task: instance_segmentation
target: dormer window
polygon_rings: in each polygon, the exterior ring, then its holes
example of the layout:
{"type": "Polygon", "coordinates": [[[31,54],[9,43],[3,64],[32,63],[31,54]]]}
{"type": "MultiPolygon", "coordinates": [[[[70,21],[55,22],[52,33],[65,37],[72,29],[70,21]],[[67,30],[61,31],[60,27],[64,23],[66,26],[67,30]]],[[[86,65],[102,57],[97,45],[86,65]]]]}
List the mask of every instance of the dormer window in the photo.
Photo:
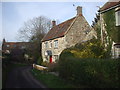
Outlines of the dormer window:
{"type": "Polygon", "coordinates": [[[119,10],[115,12],[116,20],[116,26],[120,26],[120,10],[119,10]]]}

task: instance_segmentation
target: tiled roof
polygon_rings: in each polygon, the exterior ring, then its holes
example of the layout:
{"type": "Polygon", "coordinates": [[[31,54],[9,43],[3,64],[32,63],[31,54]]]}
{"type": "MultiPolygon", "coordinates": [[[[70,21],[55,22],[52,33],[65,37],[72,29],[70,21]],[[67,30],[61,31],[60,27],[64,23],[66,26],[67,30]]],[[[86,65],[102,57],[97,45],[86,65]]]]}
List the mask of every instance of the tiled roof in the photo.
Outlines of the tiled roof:
{"type": "Polygon", "coordinates": [[[105,4],[104,5],[100,10],[101,11],[103,11],[115,6],[120,4],[120,0],[117,1],[119,2],[108,2],[105,4]]]}
{"type": "Polygon", "coordinates": [[[15,47],[18,48],[24,45],[27,45],[31,43],[29,42],[4,42],[3,45],[3,47],[1,48],[6,49],[14,49],[15,47]],[[9,47],[6,46],[9,45],[9,47]]]}
{"type": "Polygon", "coordinates": [[[68,20],[62,23],[57,25],[52,28],[51,29],[47,34],[42,40],[42,41],[46,41],[52,39],[64,36],[65,33],[69,27],[76,17],[73,18],[68,20]]]}
{"type": "Polygon", "coordinates": [[[8,45],[17,45],[22,46],[24,44],[29,44],[29,42],[6,42],[3,44],[8,45]]]}

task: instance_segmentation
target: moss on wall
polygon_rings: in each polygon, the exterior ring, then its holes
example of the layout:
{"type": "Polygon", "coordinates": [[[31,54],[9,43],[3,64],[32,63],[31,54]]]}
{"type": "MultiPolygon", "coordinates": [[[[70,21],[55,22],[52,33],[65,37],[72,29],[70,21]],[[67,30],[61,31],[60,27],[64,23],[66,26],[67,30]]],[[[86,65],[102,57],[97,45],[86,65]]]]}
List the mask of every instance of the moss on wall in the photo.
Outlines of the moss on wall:
{"type": "Polygon", "coordinates": [[[107,31],[109,36],[111,37],[112,41],[117,42],[115,43],[120,42],[120,26],[116,26],[115,12],[114,8],[113,10],[108,11],[104,13],[103,18],[105,22],[106,26],[105,24],[106,31],[107,31]]]}

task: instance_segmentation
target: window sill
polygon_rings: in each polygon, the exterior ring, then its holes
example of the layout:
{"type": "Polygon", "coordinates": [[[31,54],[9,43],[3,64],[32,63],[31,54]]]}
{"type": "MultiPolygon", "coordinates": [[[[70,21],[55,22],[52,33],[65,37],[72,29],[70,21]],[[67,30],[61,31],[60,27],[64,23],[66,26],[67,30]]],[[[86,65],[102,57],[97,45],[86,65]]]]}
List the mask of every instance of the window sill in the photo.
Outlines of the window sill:
{"type": "Polygon", "coordinates": [[[120,25],[116,25],[116,27],[119,27],[120,25]]]}

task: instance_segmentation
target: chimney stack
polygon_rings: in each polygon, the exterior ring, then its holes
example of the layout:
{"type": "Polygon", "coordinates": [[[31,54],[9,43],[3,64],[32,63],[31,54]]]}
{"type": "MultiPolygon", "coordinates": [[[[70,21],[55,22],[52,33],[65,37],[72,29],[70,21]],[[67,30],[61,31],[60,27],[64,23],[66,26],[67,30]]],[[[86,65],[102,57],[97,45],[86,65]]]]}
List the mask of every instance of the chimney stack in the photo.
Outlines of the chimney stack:
{"type": "Polygon", "coordinates": [[[56,21],[54,19],[52,22],[52,27],[56,26],[56,21]]]}
{"type": "Polygon", "coordinates": [[[3,42],[4,44],[6,41],[4,37],[3,42]]]}
{"type": "Polygon", "coordinates": [[[77,15],[82,15],[82,8],[83,7],[79,6],[77,8],[77,15]]]}

